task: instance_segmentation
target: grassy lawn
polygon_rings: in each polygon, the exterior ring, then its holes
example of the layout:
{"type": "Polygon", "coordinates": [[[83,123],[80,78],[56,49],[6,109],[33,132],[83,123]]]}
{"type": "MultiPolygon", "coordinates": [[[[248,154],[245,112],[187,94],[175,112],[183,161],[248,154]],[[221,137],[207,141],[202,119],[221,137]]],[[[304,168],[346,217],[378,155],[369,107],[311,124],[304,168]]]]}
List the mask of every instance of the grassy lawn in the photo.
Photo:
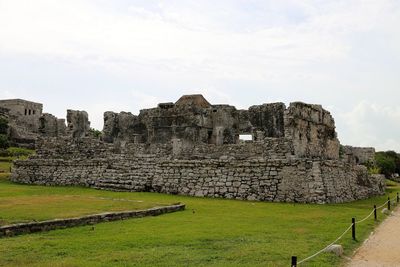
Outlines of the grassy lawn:
{"type": "Polygon", "coordinates": [[[2,157],[0,157],[0,174],[7,173],[8,173],[10,169],[9,169],[11,164],[10,161],[10,159],[2,157]]]}
{"type": "MultiPolygon", "coordinates": [[[[300,260],[319,250],[334,240],[350,225],[352,217],[363,218],[370,212],[374,204],[379,204],[386,202],[387,196],[378,197],[353,203],[332,205],[308,205],[277,203],[269,203],[186,197],[151,193],[123,193],[103,191],[74,187],[48,187],[19,185],[13,184],[4,179],[0,183],[0,212],[7,220],[24,219],[24,213],[28,212],[30,218],[45,218],[82,209],[88,209],[110,204],[94,202],[81,207],[75,199],[65,199],[65,196],[76,196],[116,198],[140,200],[144,203],[165,203],[182,202],[187,204],[186,211],[161,216],[98,224],[93,231],[91,226],[80,227],[3,239],[0,239],[0,266],[185,266],[289,266],[291,255],[297,255],[300,260]],[[29,208],[16,206],[10,203],[7,209],[2,200],[12,198],[28,201],[32,197],[32,206],[42,206],[29,211],[29,208]],[[56,202],[51,208],[37,200],[41,196],[56,202]]],[[[358,242],[352,241],[350,232],[339,243],[343,245],[347,256],[366,238],[377,224],[371,219],[357,227],[358,242]]],[[[329,254],[323,254],[303,266],[337,266],[342,263],[341,259],[329,254]]],[[[392,198],[400,190],[396,184],[387,189],[392,198]]],[[[381,221],[385,217],[379,212],[379,216],[381,221]]]]}
{"type": "Polygon", "coordinates": [[[35,221],[40,221],[57,218],[68,218],[105,212],[145,209],[157,206],[164,206],[172,203],[162,202],[145,201],[135,198],[131,198],[127,201],[123,199],[114,199],[115,195],[102,194],[100,191],[77,187],[44,187],[20,185],[14,184],[9,182],[6,174],[0,174],[0,226],[8,224],[35,221]]]}

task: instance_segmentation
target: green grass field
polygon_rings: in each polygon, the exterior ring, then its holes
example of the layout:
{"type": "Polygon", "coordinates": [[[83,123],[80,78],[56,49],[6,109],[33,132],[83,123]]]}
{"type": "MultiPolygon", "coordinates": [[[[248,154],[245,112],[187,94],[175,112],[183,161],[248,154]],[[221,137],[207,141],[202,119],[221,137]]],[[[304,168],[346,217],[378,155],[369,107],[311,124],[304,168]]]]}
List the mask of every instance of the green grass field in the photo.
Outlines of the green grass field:
{"type": "MultiPolygon", "coordinates": [[[[144,201],[141,203],[169,203],[182,202],[188,204],[185,211],[161,216],[98,224],[93,231],[92,226],[86,226],[8,238],[0,239],[0,266],[289,266],[291,255],[297,255],[300,260],[319,250],[334,240],[350,225],[352,216],[361,219],[370,213],[374,204],[380,205],[386,201],[387,195],[357,202],[332,205],[309,205],[278,203],[269,203],[189,197],[149,193],[123,193],[103,191],[77,187],[50,187],[19,185],[9,182],[4,175],[0,182],[0,215],[8,221],[18,221],[27,218],[35,218],[39,219],[62,216],[80,209],[79,205],[71,204],[75,200],[65,199],[65,196],[79,196],[83,202],[94,197],[118,198],[144,201]],[[31,198],[43,197],[56,204],[46,204],[40,208],[41,203],[32,200],[31,206],[39,206],[31,210],[11,204],[5,209],[2,201],[21,198],[25,202],[31,198]]],[[[351,256],[353,250],[360,245],[377,224],[371,219],[357,226],[358,241],[352,241],[350,232],[339,243],[344,246],[346,256],[351,256]]],[[[329,254],[322,254],[303,266],[338,266],[343,263],[341,259],[329,254]]],[[[108,204],[88,201],[88,205],[82,205],[85,212],[99,208],[109,207],[108,204]]],[[[388,190],[392,198],[399,190],[399,186],[393,184],[388,190]]],[[[384,216],[379,212],[378,217],[383,220],[384,216]]]]}

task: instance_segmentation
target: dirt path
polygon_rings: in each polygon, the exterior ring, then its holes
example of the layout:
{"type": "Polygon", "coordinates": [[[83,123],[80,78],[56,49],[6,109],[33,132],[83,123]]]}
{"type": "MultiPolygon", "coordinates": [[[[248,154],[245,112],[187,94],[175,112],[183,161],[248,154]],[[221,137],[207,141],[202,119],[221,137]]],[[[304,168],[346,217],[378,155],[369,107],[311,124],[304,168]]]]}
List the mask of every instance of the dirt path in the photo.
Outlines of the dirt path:
{"type": "Polygon", "coordinates": [[[390,216],[377,228],[375,232],[360,248],[347,266],[350,267],[377,267],[381,266],[396,267],[400,266],[400,208],[397,208],[394,212],[392,216],[390,216]]]}

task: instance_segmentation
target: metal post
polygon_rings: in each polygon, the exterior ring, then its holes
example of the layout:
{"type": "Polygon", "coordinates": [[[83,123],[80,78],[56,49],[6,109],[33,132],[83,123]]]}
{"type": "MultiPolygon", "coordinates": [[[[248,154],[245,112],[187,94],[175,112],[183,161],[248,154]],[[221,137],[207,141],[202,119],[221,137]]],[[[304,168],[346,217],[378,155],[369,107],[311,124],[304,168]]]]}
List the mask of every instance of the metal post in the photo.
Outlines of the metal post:
{"type": "Polygon", "coordinates": [[[391,204],[390,197],[388,197],[388,210],[392,209],[391,208],[391,204]]]}
{"type": "Polygon", "coordinates": [[[291,267],[297,267],[297,256],[292,256],[292,260],[291,267]]]}
{"type": "Polygon", "coordinates": [[[375,204],[374,206],[374,219],[376,222],[377,218],[377,209],[375,204]]]}
{"type": "Polygon", "coordinates": [[[355,240],[356,240],[356,227],[355,218],[352,218],[352,239],[355,240]]]}
{"type": "Polygon", "coordinates": [[[399,193],[397,191],[397,202],[398,204],[400,200],[399,196],[399,193]]]}

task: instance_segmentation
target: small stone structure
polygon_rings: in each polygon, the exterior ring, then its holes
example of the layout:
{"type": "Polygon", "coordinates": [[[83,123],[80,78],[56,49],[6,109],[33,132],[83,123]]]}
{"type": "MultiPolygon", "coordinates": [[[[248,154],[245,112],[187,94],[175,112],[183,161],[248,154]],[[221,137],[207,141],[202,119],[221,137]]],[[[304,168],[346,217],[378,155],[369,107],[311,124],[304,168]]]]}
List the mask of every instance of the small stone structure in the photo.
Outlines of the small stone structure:
{"type": "Polygon", "coordinates": [[[9,135],[12,142],[21,146],[29,147],[33,147],[33,145],[38,136],[39,119],[42,115],[43,104],[42,104],[24,100],[20,99],[12,99],[8,100],[0,100],[0,107],[3,111],[2,113],[6,114],[9,122],[9,135]]]}
{"type": "Polygon", "coordinates": [[[344,157],[347,161],[352,162],[355,164],[369,164],[373,165],[375,162],[375,148],[369,147],[366,148],[362,147],[343,146],[343,151],[344,157]]]}
{"type": "Polygon", "coordinates": [[[25,161],[16,161],[12,176],[14,182],[49,185],[79,185],[112,190],[145,191],[200,196],[267,201],[313,203],[337,203],[366,198],[384,193],[385,184],[382,176],[368,174],[367,168],[345,158],[340,158],[340,146],[331,114],[319,105],[312,105],[299,102],[292,103],[288,108],[282,103],[265,104],[251,107],[247,110],[240,110],[228,105],[212,105],[200,95],[184,96],[175,103],[160,103],[157,108],[142,110],[140,114],[105,112],[102,141],[88,136],[89,122],[85,113],[68,113],[68,135],[39,139],[36,155],[25,161]],[[252,135],[252,141],[240,141],[239,136],[245,134],[252,135]]]}
{"type": "Polygon", "coordinates": [[[48,231],[57,229],[61,229],[79,226],[91,225],[103,222],[107,222],[135,218],[140,218],[150,216],[158,216],[164,214],[185,210],[185,204],[170,205],[172,206],[157,207],[145,210],[126,211],[101,213],[101,214],[88,215],[80,217],[63,219],[57,219],[38,222],[21,223],[12,225],[0,226],[0,238],[5,237],[10,237],[23,234],[29,234],[31,233],[48,231]]]}
{"type": "Polygon", "coordinates": [[[59,119],[51,114],[43,113],[43,104],[20,99],[9,99],[7,100],[0,100],[0,117],[6,118],[9,122],[9,132],[8,134],[13,145],[22,147],[35,148],[36,141],[42,137],[54,137],[69,136],[75,138],[79,138],[87,136],[90,131],[90,123],[88,120],[88,114],[84,111],[67,110],[67,121],[68,127],[66,126],[65,119],[59,119]]]}

